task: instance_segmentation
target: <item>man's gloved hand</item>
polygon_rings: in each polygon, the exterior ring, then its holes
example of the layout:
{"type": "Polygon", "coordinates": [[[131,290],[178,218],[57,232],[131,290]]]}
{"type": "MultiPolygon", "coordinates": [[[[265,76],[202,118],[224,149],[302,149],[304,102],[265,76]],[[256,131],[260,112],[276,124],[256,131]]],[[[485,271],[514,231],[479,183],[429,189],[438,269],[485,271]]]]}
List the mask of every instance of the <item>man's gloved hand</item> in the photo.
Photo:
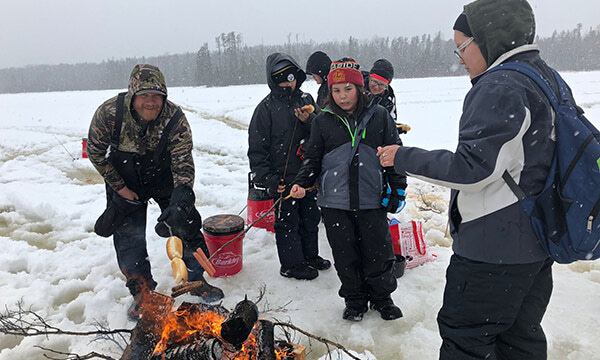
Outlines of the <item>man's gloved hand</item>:
{"type": "Polygon", "coordinates": [[[402,211],[406,204],[405,198],[406,194],[403,189],[397,189],[394,191],[391,190],[389,186],[387,188],[386,194],[382,200],[381,205],[386,208],[387,212],[392,213],[398,214],[402,211]]]}
{"type": "Polygon", "coordinates": [[[165,208],[157,220],[159,223],[164,221],[172,228],[173,232],[177,232],[181,227],[185,225],[190,212],[194,206],[195,198],[193,191],[190,187],[183,185],[178,185],[173,191],[171,197],[169,206],[165,208]]]}
{"type": "Polygon", "coordinates": [[[180,205],[174,204],[176,205],[169,205],[160,215],[157,220],[159,222],[166,222],[172,229],[181,227],[185,224],[188,214],[180,205]]]}

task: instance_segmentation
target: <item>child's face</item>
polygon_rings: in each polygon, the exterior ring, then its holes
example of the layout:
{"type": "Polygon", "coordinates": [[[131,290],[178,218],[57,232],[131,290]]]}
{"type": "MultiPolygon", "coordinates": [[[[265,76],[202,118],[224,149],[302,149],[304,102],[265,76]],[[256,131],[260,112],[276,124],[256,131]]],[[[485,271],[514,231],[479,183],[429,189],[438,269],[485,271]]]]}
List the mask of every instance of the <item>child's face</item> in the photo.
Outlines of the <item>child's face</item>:
{"type": "Polygon", "coordinates": [[[292,93],[295,89],[297,82],[297,81],[295,78],[294,80],[290,82],[290,81],[283,82],[278,84],[279,87],[290,87],[292,91],[292,93]]]}
{"type": "Polygon", "coordinates": [[[332,85],[331,90],[332,96],[336,104],[342,109],[348,113],[352,113],[356,108],[358,100],[358,93],[357,89],[355,85],[350,83],[341,83],[332,85]]]}

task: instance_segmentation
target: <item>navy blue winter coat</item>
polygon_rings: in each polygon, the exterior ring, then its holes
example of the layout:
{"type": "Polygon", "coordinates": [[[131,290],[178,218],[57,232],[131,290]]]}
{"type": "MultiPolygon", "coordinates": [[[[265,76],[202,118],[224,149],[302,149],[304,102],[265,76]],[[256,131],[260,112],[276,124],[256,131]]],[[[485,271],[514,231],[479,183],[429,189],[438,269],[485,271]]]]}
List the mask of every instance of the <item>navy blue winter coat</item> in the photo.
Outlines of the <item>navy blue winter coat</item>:
{"type": "MultiPolygon", "coordinates": [[[[553,122],[555,115],[547,99],[535,83],[522,74],[507,70],[481,74],[472,80],[473,86],[465,98],[460,122],[458,146],[454,152],[443,150],[430,151],[409,147],[400,148],[396,154],[394,166],[396,170],[427,181],[451,188],[449,214],[454,253],[476,261],[503,264],[531,263],[546,259],[548,255],[540,246],[529,221],[515,196],[501,177],[506,169],[528,196],[541,191],[548,173],[555,144],[553,133],[553,122]]],[[[515,61],[524,62],[534,67],[556,88],[556,84],[550,70],[540,57],[536,45],[523,45],[501,56],[490,68],[504,62],[515,61]]]]}

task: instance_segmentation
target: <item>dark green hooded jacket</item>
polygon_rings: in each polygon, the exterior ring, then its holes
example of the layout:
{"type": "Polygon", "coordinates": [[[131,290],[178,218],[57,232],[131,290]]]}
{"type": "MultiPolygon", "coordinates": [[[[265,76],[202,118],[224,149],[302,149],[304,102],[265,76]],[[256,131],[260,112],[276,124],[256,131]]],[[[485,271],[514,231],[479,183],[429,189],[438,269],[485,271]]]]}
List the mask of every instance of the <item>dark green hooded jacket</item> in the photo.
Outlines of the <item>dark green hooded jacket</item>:
{"type": "Polygon", "coordinates": [[[489,68],[502,54],[526,44],[532,44],[535,37],[535,21],[533,12],[529,4],[526,0],[479,0],[468,4],[464,8],[465,15],[475,41],[478,45],[489,68]]]}

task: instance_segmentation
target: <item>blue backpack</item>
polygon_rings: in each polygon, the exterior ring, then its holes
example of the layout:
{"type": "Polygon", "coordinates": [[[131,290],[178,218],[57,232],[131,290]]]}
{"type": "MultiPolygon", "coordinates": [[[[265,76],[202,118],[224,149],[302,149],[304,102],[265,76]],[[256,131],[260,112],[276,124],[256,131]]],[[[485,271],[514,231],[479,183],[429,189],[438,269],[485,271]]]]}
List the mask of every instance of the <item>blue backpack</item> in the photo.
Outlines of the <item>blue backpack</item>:
{"type": "Polygon", "coordinates": [[[559,97],[545,80],[533,67],[526,64],[513,62],[500,65],[488,71],[509,70],[517,71],[527,76],[539,86],[548,99],[556,114],[555,124],[556,148],[546,183],[542,191],[538,194],[528,197],[505,170],[503,178],[516,196],[530,218],[533,228],[543,247],[556,262],[565,264],[580,260],[592,260],[600,258],[600,220],[596,218],[600,210],[600,133],[571,102],[569,89],[564,81],[556,71],[552,70],[559,88],[559,97]]]}

